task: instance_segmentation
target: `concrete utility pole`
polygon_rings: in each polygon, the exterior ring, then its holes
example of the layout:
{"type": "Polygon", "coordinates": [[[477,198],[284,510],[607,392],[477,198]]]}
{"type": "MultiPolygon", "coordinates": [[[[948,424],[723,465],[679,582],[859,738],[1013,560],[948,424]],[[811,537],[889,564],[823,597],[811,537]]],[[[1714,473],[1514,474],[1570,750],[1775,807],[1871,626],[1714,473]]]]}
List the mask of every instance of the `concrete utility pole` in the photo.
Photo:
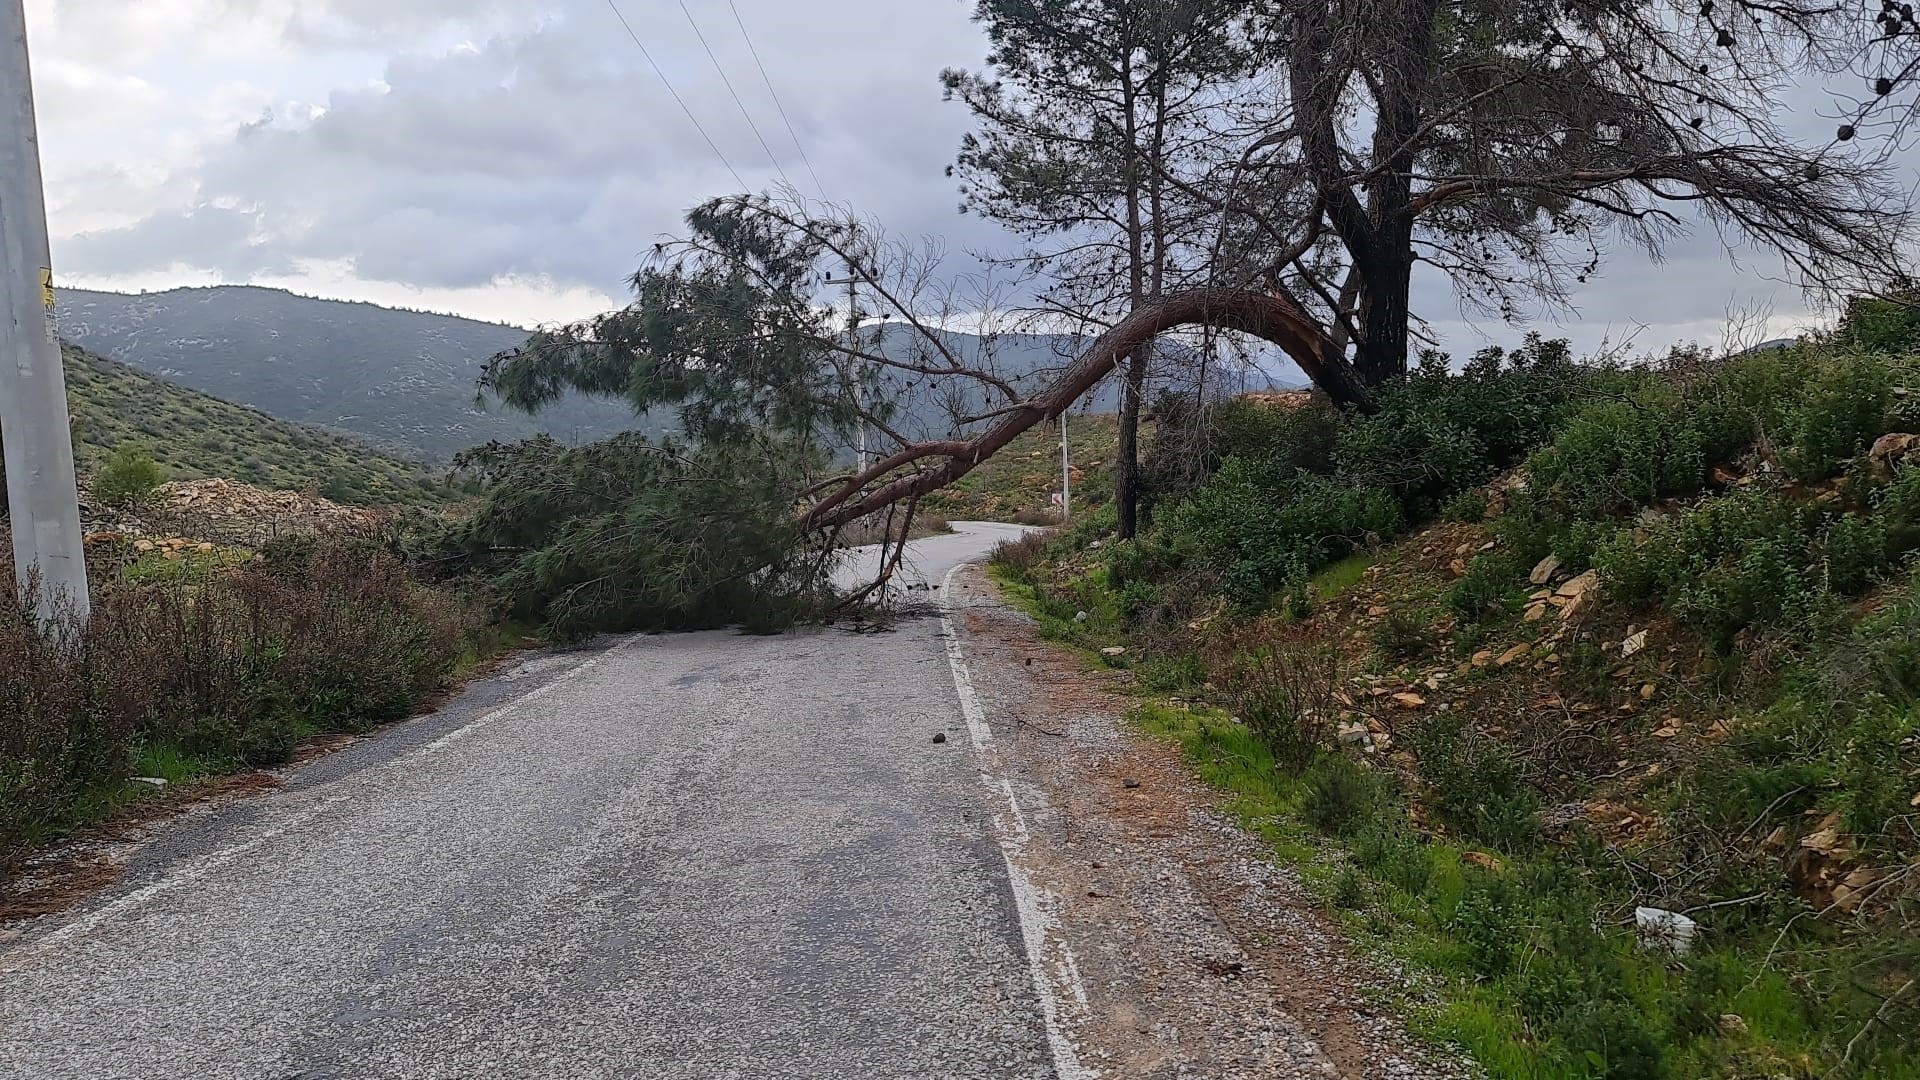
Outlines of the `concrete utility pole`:
{"type": "Polygon", "coordinates": [[[1071,504],[1071,493],[1070,462],[1067,421],[1067,412],[1063,410],[1060,415],[1060,434],[1062,481],[1062,523],[1070,522],[1071,504]]]}
{"type": "MultiPolygon", "coordinates": [[[[843,279],[828,278],[824,282],[829,285],[846,284],[848,292],[849,315],[849,349],[858,349],[858,330],[860,321],[857,305],[857,286],[861,279],[856,264],[849,258],[848,263],[848,276],[843,279]]],[[[866,403],[864,385],[856,375],[850,379],[852,393],[856,407],[862,414],[857,423],[857,449],[859,469],[864,469],[868,463],[868,433],[864,413],[866,403]]],[[[850,370],[859,370],[851,366],[859,363],[858,359],[849,357],[850,370]]]]}
{"type": "Polygon", "coordinates": [[[16,581],[20,588],[38,579],[38,613],[43,622],[60,613],[85,619],[90,609],[62,360],[54,320],[54,298],[45,202],[32,95],[23,0],[0,0],[0,279],[0,402],[0,439],[3,443],[16,581]]]}

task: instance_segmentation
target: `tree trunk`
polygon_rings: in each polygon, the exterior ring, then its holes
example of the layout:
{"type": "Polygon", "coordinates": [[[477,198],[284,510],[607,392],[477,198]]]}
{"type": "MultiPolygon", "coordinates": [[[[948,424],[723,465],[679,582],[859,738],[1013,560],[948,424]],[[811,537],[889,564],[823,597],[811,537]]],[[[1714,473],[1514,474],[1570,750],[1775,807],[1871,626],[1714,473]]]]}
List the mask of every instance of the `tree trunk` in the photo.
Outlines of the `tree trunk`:
{"type": "Polygon", "coordinates": [[[807,528],[834,528],[881,509],[899,500],[932,491],[960,479],[1029,428],[1056,419],[1127,357],[1148,345],[1163,332],[1186,325],[1205,325],[1252,334],[1281,347],[1311,380],[1339,404],[1370,412],[1375,405],[1369,388],[1317,321],[1290,296],[1213,287],[1179,291],[1148,302],[1101,335],[1051,386],[971,440],[933,442],[906,447],[858,474],[822,488],[832,490],[801,516],[807,528]],[[887,478],[892,473],[935,457],[946,459],[930,467],[887,478]]]}

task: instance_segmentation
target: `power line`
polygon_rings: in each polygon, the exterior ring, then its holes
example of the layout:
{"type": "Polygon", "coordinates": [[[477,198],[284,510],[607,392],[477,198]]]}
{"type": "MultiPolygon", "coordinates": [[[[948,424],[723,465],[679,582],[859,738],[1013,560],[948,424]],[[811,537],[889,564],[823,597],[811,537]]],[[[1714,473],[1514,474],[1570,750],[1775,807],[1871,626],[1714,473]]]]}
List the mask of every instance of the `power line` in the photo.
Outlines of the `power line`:
{"type": "Polygon", "coordinates": [[[728,4],[773,100],[777,110],[793,142],[795,148],[801,157],[823,200],[827,199],[826,193],[785,110],[779,94],[775,88],[733,0],[728,0],[728,4]]]}
{"type": "Polygon", "coordinates": [[[743,102],[704,36],[684,0],[680,0],[680,7],[730,95],[781,178],[791,186],[791,182],[743,102]]]}
{"type": "Polygon", "coordinates": [[[607,4],[673,98],[716,156],[733,177],[743,193],[750,189],[679,94],[613,0],[606,0],[607,4]]]}

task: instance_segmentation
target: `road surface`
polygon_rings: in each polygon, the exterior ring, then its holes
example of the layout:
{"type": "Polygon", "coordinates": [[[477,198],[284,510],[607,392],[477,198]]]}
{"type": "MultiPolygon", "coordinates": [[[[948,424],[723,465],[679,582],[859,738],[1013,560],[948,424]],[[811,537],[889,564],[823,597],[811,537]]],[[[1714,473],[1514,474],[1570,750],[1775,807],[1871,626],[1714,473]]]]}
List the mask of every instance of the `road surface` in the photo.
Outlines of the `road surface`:
{"type": "MultiPolygon", "coordinates": [[[[1045,935],[1008,849],[1009,809],[983,776],[942,619],[921,617],[880,635],[827,630],[764,638],[715,633],[621,638],[584,651],[543,655],[469,689],[445,709],[292,772],[280,790],[171,823],[135,855],[119,885],[67,915],[38,921],[0,950],[0,1078],[300,1077],[1074,1077],[1083,1073],[1056,1031],[1045,935]]],[[[917,542],[909,580],[937,587],[949,569],[1019,529],[961,523],[956,533],[917,542]]]]}

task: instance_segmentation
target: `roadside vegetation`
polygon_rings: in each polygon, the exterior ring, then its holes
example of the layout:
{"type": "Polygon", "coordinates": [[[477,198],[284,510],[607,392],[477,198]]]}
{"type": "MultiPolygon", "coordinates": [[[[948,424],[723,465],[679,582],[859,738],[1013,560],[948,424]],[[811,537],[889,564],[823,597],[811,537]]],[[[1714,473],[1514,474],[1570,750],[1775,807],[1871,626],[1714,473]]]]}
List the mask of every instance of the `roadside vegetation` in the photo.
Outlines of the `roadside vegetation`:
{"type": "Polygon", "coordinates": [[[97,553],[92,617],[82,629],[68,622],[43,635],[25,603],[0,623],[0,802],[0,880],[29,849],[154,792],[153,779],[176,784],[236,770],[280,765],[304,739],[327,732],[360,732],[407,715],[496,642],[479,605],[421,583],[398,556],[370,539],[308,537],[279,541],[258,554],[203,545],[135,550],[130,543],[97,553]]]}
{"type": "Polygon", "coordinates": [[[1920,571],[1920,452],[1915,324],[1907,307],[1863,301],[1828,339],[1719,361],[1686,351],[1638,365],[1576,363],[1552,341],[1481,354],[1457,370],[1436,356],[1382,393],[1375,416],[1229,402],[1200,420],[1208,456],[1200,483],[1155,493],[1154,524],[1133,542],[1114,539],[1111,517],[1002,549],[994,571],[1050,635],[1090,650],[1125,646],[1110,662],[1137,669],[1142,727],[1176,741],[1244,818],[1299,862],[1354,931],[1433,979],[1441,992],[1422,1022],[1503,1077],[1920,1076],[1920,571]],[[1690,920],[1677,950],[1668,912],[1690,920]]]}

